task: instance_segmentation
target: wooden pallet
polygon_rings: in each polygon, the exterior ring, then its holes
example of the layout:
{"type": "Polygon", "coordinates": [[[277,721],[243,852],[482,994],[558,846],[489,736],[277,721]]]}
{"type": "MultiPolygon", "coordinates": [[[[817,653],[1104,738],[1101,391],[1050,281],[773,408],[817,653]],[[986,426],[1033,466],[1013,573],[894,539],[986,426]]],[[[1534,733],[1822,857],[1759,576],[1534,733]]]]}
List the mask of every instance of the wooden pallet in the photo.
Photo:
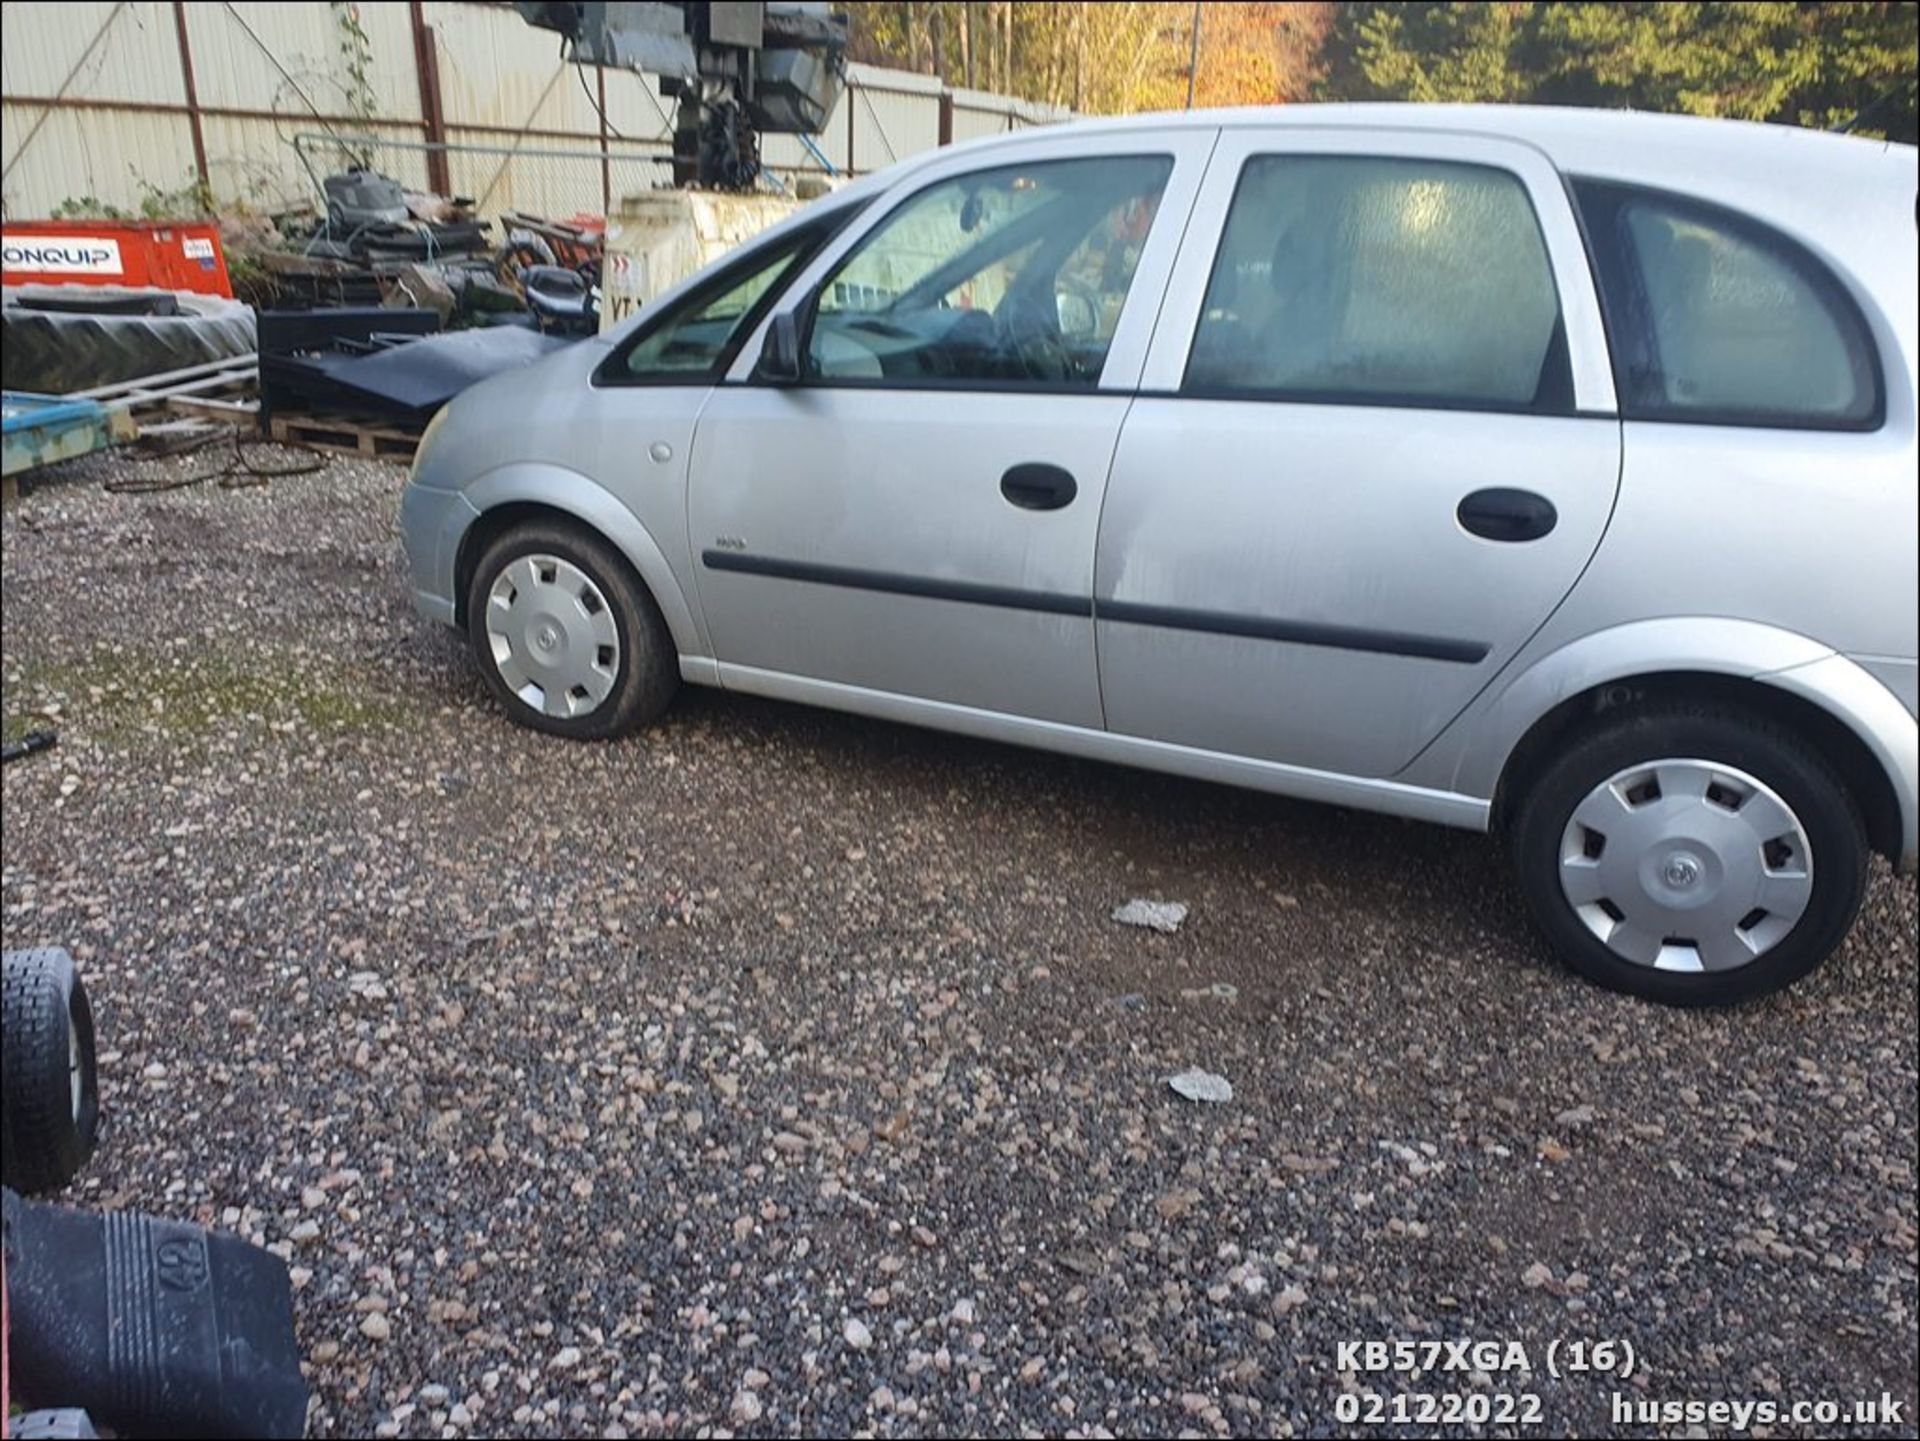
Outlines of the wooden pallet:
{"type": "Polygon", "coordinates": [[[276,442],[328,452],[405,464],[411,462],[420,437],[418,432],[405,429],[385,421],[333,416],[275,415],[268,424],[269,436],[276,442]]]}
{"type": "Polygon", "coordinates": [[[182,415],[226,421],[233,424],[251,424],[257,412],[258,365],[256,355],[249,354],[120,382],[80,393],[69,398],[94,400],[110,411],[124,412],[143,425],[182,415]]]}

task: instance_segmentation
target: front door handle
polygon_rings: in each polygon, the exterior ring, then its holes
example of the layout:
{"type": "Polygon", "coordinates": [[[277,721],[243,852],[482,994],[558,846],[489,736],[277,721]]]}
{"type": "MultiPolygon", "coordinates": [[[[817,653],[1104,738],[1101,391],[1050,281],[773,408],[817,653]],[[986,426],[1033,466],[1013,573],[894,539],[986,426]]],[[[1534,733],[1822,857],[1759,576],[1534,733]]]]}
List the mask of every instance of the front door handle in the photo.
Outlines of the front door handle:
{"type": "Polygon", "coordinates": [[[1026,463],[1013,466],[1004,473],[1000,483],[1001,493],[1011,504],[1023,509],[1041,511],[1061,509],[1071,503],[1077,495],[1077,484],[1071,473],[1058,466],[1042,463],[1026,463]]]}
{"type": "Polygon", "coordinates": [[[1477,536],[1497,542],[1525,542],[1539,539],[1550,533],[1557,523],[1557,510],[1547,498],[1529,491],[1509,488],[1488,488],[1473,492],[1460,501],[1456,514],[1462,528],[1477,536]]]}

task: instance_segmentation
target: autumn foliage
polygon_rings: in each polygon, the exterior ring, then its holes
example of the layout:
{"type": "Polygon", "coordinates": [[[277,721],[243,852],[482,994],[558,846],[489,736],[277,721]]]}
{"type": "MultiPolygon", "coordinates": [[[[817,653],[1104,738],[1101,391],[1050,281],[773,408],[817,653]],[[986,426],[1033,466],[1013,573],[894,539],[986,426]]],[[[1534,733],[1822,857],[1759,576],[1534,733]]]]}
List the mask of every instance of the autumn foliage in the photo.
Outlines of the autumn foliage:
{"type": "Polygon", "coordinates": [[[1310,99],[1476,101],[1619,106],[1856,129],[1914,140],[1920,9],[1915,3],[1452,3],[1101,3],[1097,0],[974,0],[970,3],[849,3],[855,58],[942,75],[950,84],[993,90],[1100,114],[1186,105],[1196,17],[1200,34],[1191,102],[1199,106],[1282,103],[1310,99]]]}

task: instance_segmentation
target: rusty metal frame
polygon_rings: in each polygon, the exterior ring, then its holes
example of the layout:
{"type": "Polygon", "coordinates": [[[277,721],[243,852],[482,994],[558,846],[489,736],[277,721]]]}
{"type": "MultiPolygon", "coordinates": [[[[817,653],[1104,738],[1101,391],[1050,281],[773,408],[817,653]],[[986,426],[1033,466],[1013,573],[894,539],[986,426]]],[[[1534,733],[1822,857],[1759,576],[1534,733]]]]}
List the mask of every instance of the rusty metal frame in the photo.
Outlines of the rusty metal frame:
{"type": "Polygon", "coordinates": [[[604,66],[596,66],[597,106],[601,160],[602,215],[610,216],[612,212],[611,199],[611,173],[607,103],[604,66]]]}
{"type": "MultiPolygon", "coordinates": [[[[444,144],[447,138],[440,84],[436,36],[425,20],[423,0],[410,0],[409,9],[424,139],[431,144],[444,144]]],[[[451,180],[444,150],[428,150],[428,178],[430,188],[440,194],[451,194],[451,180]]]]}
{"type": "Polygon", "coordinates": [[[173,11],[185,100],[198,180],[203,192],[211,194],[210,174],[202,121],[202,113],[199,106],[184,0],[174,0],[173,11]]]}
{"type": "MultiPolygon", "coordinates": [[[[250,108],[200,105],[199,114],[211,118],[266,121],[285,124],[310,122],[360,131],[368,129],[421,131],[421,120],[293,111],[284,112],[250,108]]],[[[186,116],[188,108],[180,103],[82,97],[55,98],[9,94],[7,104],[63,110],[77,109],[186,116]]],[[[479,123],[457,122],[450,129],[462,133],[568,140],[597,144],[597,136],[593,132],[479,123]]]]}

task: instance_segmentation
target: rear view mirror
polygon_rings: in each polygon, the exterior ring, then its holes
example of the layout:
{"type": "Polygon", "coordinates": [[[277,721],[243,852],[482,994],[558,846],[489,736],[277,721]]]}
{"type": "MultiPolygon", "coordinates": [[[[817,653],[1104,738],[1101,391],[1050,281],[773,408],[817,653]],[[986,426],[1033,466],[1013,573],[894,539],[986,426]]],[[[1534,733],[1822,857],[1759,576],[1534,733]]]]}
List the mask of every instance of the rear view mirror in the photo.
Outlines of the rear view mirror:
{"type": "Polygon", "coordinates": [[[773,317],[764,340],[761,354],[755,370],[755,379],[770,385],[792,385],[800,383],[801,371],[797,327],[791,312],[780,312],[773,317]]]}

